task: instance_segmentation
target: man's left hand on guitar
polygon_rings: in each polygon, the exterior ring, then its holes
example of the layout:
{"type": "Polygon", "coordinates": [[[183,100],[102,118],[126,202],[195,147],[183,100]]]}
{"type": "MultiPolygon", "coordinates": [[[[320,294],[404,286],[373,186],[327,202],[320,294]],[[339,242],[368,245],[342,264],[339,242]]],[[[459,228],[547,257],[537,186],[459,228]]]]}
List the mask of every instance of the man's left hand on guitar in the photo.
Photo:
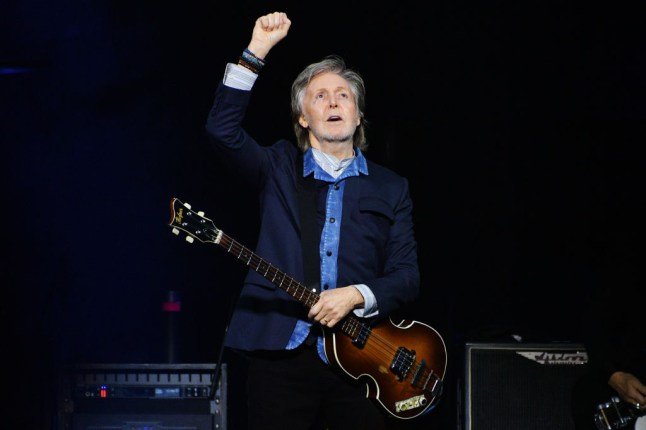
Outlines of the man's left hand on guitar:
{"type": "Polygon", "coordinates": [[[313,305],[308,314],[310,319],[324,326],[331,328],[354,309],[361,307],[364,305],[363,297],[353,285],[346,287],[333,289],[321,292],[320,297],[317,303],[313,305]]]}

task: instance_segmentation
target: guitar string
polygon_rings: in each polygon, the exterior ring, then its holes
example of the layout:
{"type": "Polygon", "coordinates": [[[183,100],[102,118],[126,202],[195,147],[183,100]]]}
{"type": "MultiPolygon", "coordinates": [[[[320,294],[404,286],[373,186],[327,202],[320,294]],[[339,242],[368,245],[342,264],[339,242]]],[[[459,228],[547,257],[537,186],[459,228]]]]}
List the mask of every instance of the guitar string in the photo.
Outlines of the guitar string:
{"type": "MultiPolygon", "coordinates": [[[[219,244],[241,261],[290,294],[300,302],[310,307],[314,305],[320,296],[310,291],[302,284],[281,270],[257,255],[252,251],[222,232],[219,244]],[[289,280],[288,285],[284,285],[285,279],[289,280]],[[304,294],[308,297],[303,300],[304,294]],[[300,296],[295,295],[300,291],[300,296]],[[290,292],[293,287],[294,293],[290,292]]],[[[430,381],[436,381],[431,385],[432,389],[443,378],[430,367],[420,370],[422,363],[417,363],[410,353],[403,356],[396,353],[400,350],[377,333],[373,332],[370,327],[362,323],[354,317],[348,316],[342,320],[342,331],[353,338],[370,331],[370,338],[374,340],[375,352],[374,356],[399,367],[403,365],[406,369],[406,375],[415,374],[418,381],[423,381],[422,388],[426,389],[430,381]]]]}

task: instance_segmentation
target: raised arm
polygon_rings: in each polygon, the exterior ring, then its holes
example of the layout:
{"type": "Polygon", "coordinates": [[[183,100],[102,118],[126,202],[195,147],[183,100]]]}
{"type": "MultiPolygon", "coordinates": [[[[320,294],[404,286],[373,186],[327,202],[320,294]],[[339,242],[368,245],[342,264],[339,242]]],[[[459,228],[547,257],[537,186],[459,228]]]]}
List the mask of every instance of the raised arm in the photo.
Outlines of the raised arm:
{"type": "Polygon", "coordinates": [[[256,20],[251,39],[247,48],[250,51],[259,58],[264,59],[272,48],[286,36],[292,23],[284,12],[274,12],[260,17],[256,20]]]}

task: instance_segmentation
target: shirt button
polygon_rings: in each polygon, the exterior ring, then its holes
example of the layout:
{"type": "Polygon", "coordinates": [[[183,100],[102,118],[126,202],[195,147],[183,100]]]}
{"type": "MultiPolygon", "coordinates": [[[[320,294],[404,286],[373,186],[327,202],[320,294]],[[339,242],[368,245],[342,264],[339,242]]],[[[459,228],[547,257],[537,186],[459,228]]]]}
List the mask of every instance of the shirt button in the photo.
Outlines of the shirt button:
{"type": "Polygon", "coordinates": [[[339,190],[339,188],[340,188],[338,184],[335,184],[334,186],[334,190],[339,190]]]}
{"type": "Polygon", "coordinates": [[[324,286],[323,284],[323,289],[326,290],[330,287],[326,284],[324,286]]]}
{"type": "Polygon", "coordinates": [[[330,223],[335,223],[335,218],[333,217],[329,219],[330,223]]]}
{"type": "Polygon", "coordinates": [[[326,254],[327,256],[331,256],[332,254],[332,252],[331,251],[327,251],[326,254]]]}

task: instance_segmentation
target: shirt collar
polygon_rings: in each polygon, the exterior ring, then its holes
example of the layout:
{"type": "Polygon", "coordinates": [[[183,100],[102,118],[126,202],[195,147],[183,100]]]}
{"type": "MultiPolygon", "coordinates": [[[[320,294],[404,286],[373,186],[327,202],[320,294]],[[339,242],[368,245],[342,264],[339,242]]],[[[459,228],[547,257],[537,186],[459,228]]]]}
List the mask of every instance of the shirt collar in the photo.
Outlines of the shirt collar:
{"type": "Polygon", "coordinates": [[[303,176],[305,177],[314,172],[314,178],[330,182],[339,180],[351,176],[357,176],[361,174],[369,175],[368,170],[367,161],[360,150],[354,147],[355,156],[341,161],[335,166],[335,160],[330,158],[321,152],[310,147],[304,154],[303,176]],[[335,178],[333,174],[326,170],[338,168],[342,173],[335,178]],[[322,163],[330,162],[327,169],[317,160],[322,160],[322,163]],[[314,150],[318,152],[315,158],[314,150]]]}

